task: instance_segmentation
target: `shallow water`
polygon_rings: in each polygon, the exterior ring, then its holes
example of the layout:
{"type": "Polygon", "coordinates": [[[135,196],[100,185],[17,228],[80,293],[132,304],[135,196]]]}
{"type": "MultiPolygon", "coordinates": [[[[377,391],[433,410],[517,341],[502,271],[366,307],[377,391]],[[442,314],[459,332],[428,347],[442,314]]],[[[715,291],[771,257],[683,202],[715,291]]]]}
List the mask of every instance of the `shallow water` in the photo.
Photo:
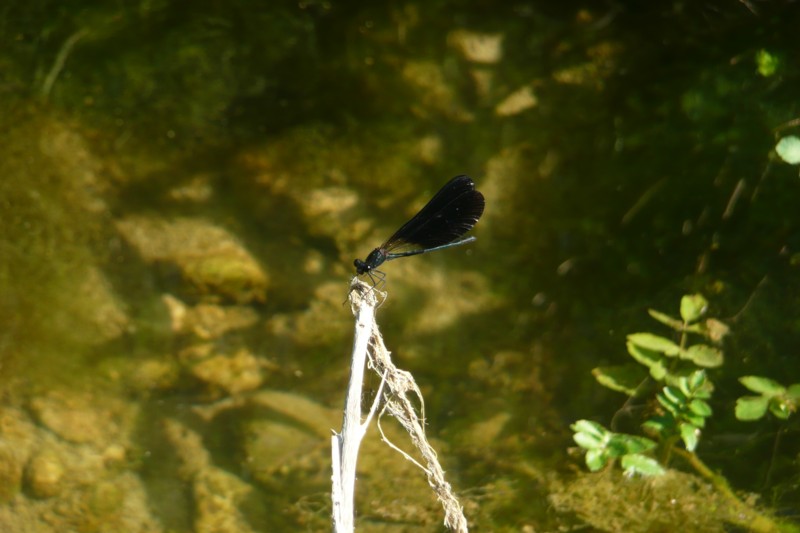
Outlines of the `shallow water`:
{"type": "MultiPolygon", "coordinates": [[[[715,414],[697,454],[742,493],[757,493],[764,508],[797,520],[796,433],[789,424],[736,422],[733,413],[742,375],[764,375],[786,384],[800,382],[797,357],[798,172],[773,154],[776,139],[795,132],[797,68],[791,61],[798,11],[778,4],[725,3],[624,5],[527,3],[506,5],[433,3],[370,7],[331,2],[272,5],[243,2],[192,8],[164,1],[105,7],[14,1],[0,11],[2,118],[0,201],[0,353],[4,388],[0,456],[2,530],[14,531],[317,531],[329,528],[329,435],[341,422],[353,320],[345,300],[354,257],[363,259],[454,175],[472,175],[488,204],[470,245],[386,263],[388,298],[377,315],[394,362],[413,373],[425,396],[427,428],[474,531],[549,531],[567,527],[641,531],[678,526],[687,531],[722,531],[726,515],[702,508],[714,495],[678,471],[665,482],[627,481],[614,469],[591,482],[568,426],[581,417],[609,425],[626,398],[596,384],[591,369],[626,362],[625,335],[644,330],[669,335],[646,316],[649,307],[677,315],[680,295],[701,291],[710,301],[709,314],[730,325],[723,368],[712,370],[715,414]],[[778,60],[775,72],[757,70],[764,51],[778,60]]],[[[360,459],[357,511],[361,531],[440,531],[441,514],[423,476],[370,433],[360,459]]]]}

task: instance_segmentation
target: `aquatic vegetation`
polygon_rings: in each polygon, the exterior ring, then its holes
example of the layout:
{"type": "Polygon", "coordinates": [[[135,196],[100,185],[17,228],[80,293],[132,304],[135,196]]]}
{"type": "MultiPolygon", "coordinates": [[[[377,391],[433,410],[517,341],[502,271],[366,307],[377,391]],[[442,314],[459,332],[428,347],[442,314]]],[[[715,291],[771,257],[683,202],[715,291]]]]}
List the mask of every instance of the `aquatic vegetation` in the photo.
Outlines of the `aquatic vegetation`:
{"type": "Polygon", "coordinates": [[[759,393],[755,396],[743,396],[738,399],[736,405],[736,418],[743,421],[758,420],[765,416],[768,411],[778,419],[786,420],[800,408],[800,383],[795,383],[785,387],[777,382],[768,378],[757,376],[745,376],[738,379],[742,384],[752,392],[759,393]]]}
{"type": "MultiPolygon", "coordinates": [[[[628,476],[664,476],[674,465],[677,456],[698,475],[708,480],[736,512],[730,512],[725,520],[758,531],[794,531],[793,526],[775,521],[738,497],[723,475],[716,473],[700,459],[696,452],[707,421],[714,415],[710,402],[715,388],[707,373],[708,369],[719,368],[724,362],[723,351],[718,347],[729,332],[727,325],[713,318],[706,318],[708,302],[701,294],[683,295],[680,306],[680,319],[653,309],[648,311],[652,318],[672,329],[679,338],[678,342],[654,333],[638,332],[627,336],[627,353],[639,364],[608,368],[596,368],[593,373],[600,385],[629,395],[628,405],[638,400],[646,402],[649,415],[640,424],[647,437],[615,432],[594,421],[580,420],[571,425],[575,442],[586,451],[584,460],[591,472],[597,472],[618,462],[628,476]],[[690,338],[701,337],[701,341],[690,345],[690,338]]],[[[759,396],[742,396],[736,403],[736,417],[740,420],[756,420],[764,416],[768,410],[777,417],[785,420],[796,410],[800,401],[800,383],[785,387],[770,379],[756,376],[744,376],[739,382],[759,396]]]]}

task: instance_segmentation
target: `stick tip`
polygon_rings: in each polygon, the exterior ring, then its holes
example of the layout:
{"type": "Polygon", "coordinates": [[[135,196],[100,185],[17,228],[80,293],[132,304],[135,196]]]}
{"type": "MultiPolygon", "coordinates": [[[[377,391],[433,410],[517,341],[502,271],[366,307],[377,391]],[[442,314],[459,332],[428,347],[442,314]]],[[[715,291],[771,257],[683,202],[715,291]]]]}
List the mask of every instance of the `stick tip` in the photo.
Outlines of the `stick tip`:
{"type": "Polygon", "coordinates": [[[373,307],[377,306],[378,300],[377,295],[377,291],[366,283],[354,276],[352,279],[350,284],[348,298],[354,311],[364,306],[369,306],[373,307]]]}

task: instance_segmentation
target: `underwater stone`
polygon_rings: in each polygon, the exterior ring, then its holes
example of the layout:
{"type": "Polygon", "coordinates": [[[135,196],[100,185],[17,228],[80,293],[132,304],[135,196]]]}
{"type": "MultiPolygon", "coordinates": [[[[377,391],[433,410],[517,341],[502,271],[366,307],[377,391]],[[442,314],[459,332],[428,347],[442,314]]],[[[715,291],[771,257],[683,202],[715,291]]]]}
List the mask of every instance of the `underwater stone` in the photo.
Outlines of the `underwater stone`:
{"type": "Polygon", "coordinates": [[[228,300],[241,304],[265,300],[269,279],[261,266],[238,239],[225,229],[199,218],[178,217],[173,219],[148,216],[132,216],[117,221],[116,226],[119,232],[138,252],[145,261],[154,265],[171,267],[179,272],[186,284],[184,291],[195,297],[199,296],[211,300],[228,300]]]}
{"type": "Polygon", "coordinates": [[[38,453],[33,457],[27,466],[26,473],[26,484],[31,493],[34,497],[43,499],[52,497],[58,495],[61,491],[63,487],[62,481],[65,473],[65,468],[57,454],[50,450],[46,450],[38,453]]]}

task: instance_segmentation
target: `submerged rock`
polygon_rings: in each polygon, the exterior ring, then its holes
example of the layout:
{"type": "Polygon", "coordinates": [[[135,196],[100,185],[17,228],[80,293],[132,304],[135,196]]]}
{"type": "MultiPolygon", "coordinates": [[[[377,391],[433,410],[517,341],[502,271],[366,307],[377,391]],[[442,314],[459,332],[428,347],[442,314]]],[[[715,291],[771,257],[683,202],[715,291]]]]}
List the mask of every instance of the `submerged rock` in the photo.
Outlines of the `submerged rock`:
{"type": "Polygon", "coordinates": [[[450,32],[447,37],[448,44],[458,51],[463,58],[471,62],[483,64],[494,64],[499,62],[503,56],[503,47],[504,35],[499,33],[493,34],[472,32],[467,30],[459,29],[450,32]]]}
{"type": "Polygon", "coordinates": [[[82,394],[71,391],[51,391],[45,396],[33,398],[28,404],[40,423],[36,423],[24,410],[11,407],[0,407],[0,471],[5,489],[4,505],[0,505],[0,531],[27,533],[63,531],[158,533],[164,529],[151,512],[146,491],[139,476],[130,471],[128,452],[138,410],[120,399],[103,395],[82,394]]]}
{"type": "Polygon", "coordinates": [[[436,115],[440,114],[445,116],[449,119],[458,122],[467,123],[475,121],[474,113],[468,109],[459,101],[458,94],[453,85],[449,83],[441,66],[434,62],[428,61],[409,61],[402,67],[402,77],[404,82],[417,93],[417,103],[412,110],[421,116],[436,115]]]}
{"type": "Polygon", "coordinates": [[[35,455],[28,464],[26,472],[26,484],[29,488],[31,494],[37,498],[47,498],[55,496],[59,494],[63,487],[63,478],[65,474],[65,469],[59,456],[52,450],[43,450],[35,455]]]}
{"type": "Polygon", "coordinates": [[[200,380],[213,386],[224,390],[229,394],[237,394],[247,391],[257,389],[262,383],[264,379],[261,362],[250,352],[244,347],[232,354],[217,353],[191,366],[191,373],[200,380]]]}
{"type": "Polygon", "coordinates": [[[44,395],[33,398],[29,403],[31,410],[40,423],[61,438],[71,443],[88,443],[101,447],[118,440],[123,434],[129,431],[135,420],[136,405],[128,404],[116,398],[96,395],[91,393],[82,393],[53,390],[44,395]]]}
{"type": "Polygon", "coordinates": [[[190,484],[194,505],[194,515],[193,519],[194,531],[201,533],[246,533],[254,531],[238,508],[243,500],[254,495],[255,489],[243,480],[213,465],[209,453],[203,445],[201,436],[180,422],[174,419],[169,419],[163,422],[167,438],[173,446],[180,459],[182,476],[190,484]]]}
{"type": "Polygon", "coordinates": [[[258,313],[250,307],[244,306],[224,306],[202,303],[194,306],[190,306],[173,296],[168,294],[161,297],[169,311],[172,331],[179,334],[192,334],[201,339],[206,340],[216,339],[231,331],[248,328],[256,324],[259,319],[258,313]]]}
{"type": "Polygon", "coordinates": [[[77,288],[76,297],[80,299],[83,307],[87,310],[88,318],[95,325],[93,342],[98,344],[113,340],[133,330],[133,326],[127,312],[126,306],[115,292],[111,284],[105,275],[99,268],[94,266],[87,268],[85,276],[77,288]]]}
{"type": "Polygon", "coordinates": [[[131,216],[117,221],[117,229],[148,263],[170,265],[177,269],[186,283],[185,291],[193,296],[214,300],[224,299],[238,303],[246,303],[265,300],[269,281],[266,273],[238,239],[225,229],[202,219],[180,217],[173,219],[145,216],[131,216]]]}
{"type": "Polygon", "coordinates": [[[0,502],[6,502],[12,499],[20,490],[22,485],[23,471],[23,459],[19,456],[21,455],[10,442],[4,440],[0,445],[0,481],[0,502]]]}
{"type": "Polygon", "coordinates": [[[181,373],[181,369],[179,363],[169,356],[164,356],[160,357],[152,357],[139,361],[128,375],[127,380],[128,385],[135,391],[143,392],[163,390],[168,390],[174,388],[178,384],[181,373]]]}

